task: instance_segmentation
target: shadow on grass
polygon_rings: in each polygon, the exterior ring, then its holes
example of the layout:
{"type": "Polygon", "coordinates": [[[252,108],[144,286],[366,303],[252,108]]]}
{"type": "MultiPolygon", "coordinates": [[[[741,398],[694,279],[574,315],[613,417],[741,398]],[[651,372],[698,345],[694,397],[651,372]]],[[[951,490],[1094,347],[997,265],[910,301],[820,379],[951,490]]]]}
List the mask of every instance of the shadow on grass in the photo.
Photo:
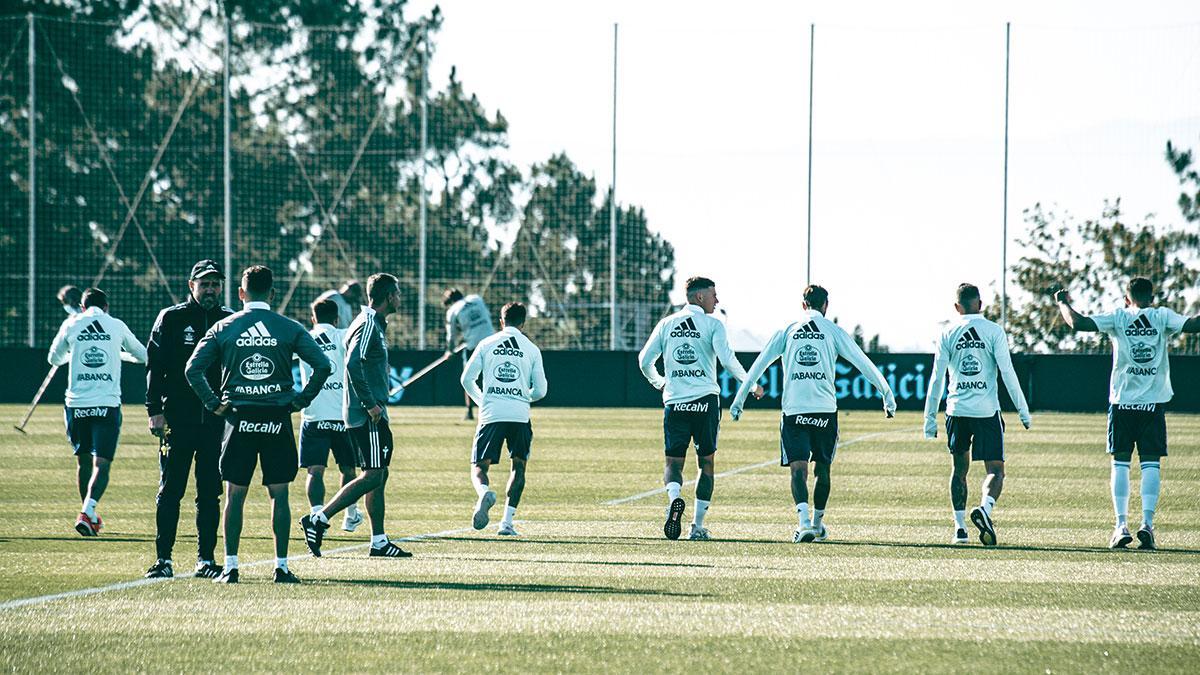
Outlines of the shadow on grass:
{"type": "Polygon", "coordinates": [[[154,537],[120,536],[109,536],[102,534],[98,537],[83,537],[77,534],[73,534],[67,535],[65,534],[61,536],[11,536],[0,541],[6,542],[21,541],[33,541],[94,542],[101,543],[105,542],[120,543],[128,543],[132,542],[141,543],[154,542],[154,537]]]}
{"type": "Polygon", "coordinates": [[[534,584],[512,583],[412,581],[377,579],[337,579],[320,581],[324,584],[389,588],[401,590],[435,590],[491,592],[532,593],[558,593],[592,595],[627,595],[688,598],[711,598],[713,594],[667,591],[652,589],[637,589],[602,586],[591,586],[556,584],[534,584]]]}
{"type": "Polygon", "coordinates": [[[1200,555],[1200,550],[1188,549],[1160,548],[1156,551],[1144,551],[1133,548],[1117,551],[1104,547],[1061,546],[1007,545],[1001,544],[994,547],[985,547],[981,545],[967,544],[893,542],[875,541],[824,541],[813,546],[823,546],[891,547],[896,548],[957,550],[970,552],[994,550],[1001,551],[1056,552],[1067,553],[1091,553],[1111,555],[1166,554],[1200,555]]]}
{"type": "MultiPolygon", "coordinates": [[[[469,561],[476,562],[521,563],[533,563],[563,565],[589,565],[612,566],[647,567],[692,568],[713,568],[720,567],[724,569],[730,569],[729,565],[720,565],[693,563],[675,563],[653,562],[623,561],[579,560],[549,560],[525,558],[481,558],[472,556],[469,561]]],[[[459,561],[463,558],[443,556],[426,556],[430,558],[459,561]]]]}

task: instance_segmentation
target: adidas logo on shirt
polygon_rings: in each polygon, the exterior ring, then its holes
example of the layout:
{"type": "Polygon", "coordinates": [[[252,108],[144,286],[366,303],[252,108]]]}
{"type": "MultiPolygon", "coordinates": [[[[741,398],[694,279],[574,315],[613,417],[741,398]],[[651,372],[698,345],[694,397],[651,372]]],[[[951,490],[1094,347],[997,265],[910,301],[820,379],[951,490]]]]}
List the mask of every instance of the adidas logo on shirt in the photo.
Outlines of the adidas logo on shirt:
{"type": "Polygon", "coordinates": [[[1154,336],[1158,335],[1158,330],[1153,327],[1148,319],[1145,315],[1141,315],[1125,329],[1125,335],[1130,336],[1154,336]]]}
{"type": "Polygon", "coordinates": [[[249,328],[241,333],[235,344],[240,347],[274,346],[278,346],[278,341],[270,335],[265,325],[260,320],[249,328]]]}
{"type": "Polygon", "coordinates": [[[955,345],[955,350],[970,349],[986,349],[986,344],[980,338],[975,327],[971,327],[961,335],[955,345]]]}
{"type": "Polygon", "coordinates": [[[801,327],[792,335],[792,339],[800,339],[823,340],[827,339],[820,331],[814,319],[801,327]]]}
{"type": "Polygon", "coordinates": [[[511,337],[493,349],[492,354],[502,356],[510,356],[523,357],[524,353],[520,350],[519,345],[515,337],[511,337]]]}
{"type": "Polygon", "coordinates": [[[327,334],[322,333],[315,338],[315,341],[322,350],[323,351],[334,351],[338,348],[329,337],[327,334]]]}
{"type": "Polygon", "coordinates": [[[693,338],[701,338],[702,336],[698,330],[692,318],[688,318],[677,326],[669,333],[669,337],[676,338],[680,337],[693,338]]]}
{"type": "Polygon", "coordinates": [[[91,324],[78,335],[76,339],[80,342],[87,341],[111,341],[112,337],[105,331],[98,320],[94,320],[91,324]]]}

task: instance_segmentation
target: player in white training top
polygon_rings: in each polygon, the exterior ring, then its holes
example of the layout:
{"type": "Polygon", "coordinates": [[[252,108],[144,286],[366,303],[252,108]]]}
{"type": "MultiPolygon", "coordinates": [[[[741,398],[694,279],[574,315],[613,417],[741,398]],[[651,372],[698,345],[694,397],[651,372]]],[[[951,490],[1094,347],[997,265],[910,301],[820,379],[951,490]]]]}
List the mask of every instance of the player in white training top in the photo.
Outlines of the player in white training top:
{"type": "MultiPolygon", "coordinates": [[[[465,366],[480,342],[494,333],[490,312],[483,299],[477,294],[464,295],[460,289],[450,288],[443,293],[443,304],[446,308],[446,352],[449,353],[462,346],[462,362],[465,366]]],[[[465,394],[465,420],[473,419],[472,407],[473,402],[469,394],[465,394]]]]}
{"type": "Polygon", "coordinates": [[[489,486],[488,468],[499,461],[502,446],[507,445],[512,466],[507,488],[507,499],[504,516],[496,534],[516,537],[513,520],[525,486],[525,471],[531,448],[530,404],[543,398],[548,390],[540,350],[520,330],[526,320],[526,307],[518,301],[504,305],[501,311],[501,331],[479,342],[461,377],[461,383],[467,394],[481,407],[472,453],[472,479],[477,495],[472,526],[479,531],[488,525],[490,508],[495,504],[496,496],[489,486]],[[483,390],[476,383],[482,374],[483,390]]]}
{"type": "MultiPolygon", "coordinates": [[[[342,416],[342,408],[345,383],[345,330],[336,326],[340,319],[338,302],[329,297],[320,297],[311,305],[313,329],[309,331],[320,349],[329,357],[332,372],[313,401],[303,410],[299,449],[300,467],[307,470],[306,490],[312,514],[323,511],[325,496],[324,474],[331,452],[340,471],[342,487],[356,478],[356,455],[342,416]]],[[[351,533],[364,521],[356,503],[346,508],[341,529],[351,533]]],[[[300,364],[302,386],[307,384],[312,375],[312,368],[301,359],[300,364]]]]}
{"type": "MultiPolygon", "coordinates": [[[[699,467],[694,516],[688,538],[695,540],[710,539],[704,520],[712,498],[717,444],[721,416],[717,367],[717,360],[741,383],[746,380],[746,372],[727,343],[725,325],[711,315],[718,303],[714,281],[703,277],[693,277],[686,282],[687,306],[663,319],[655,327],[639,356],[639,366],[651,385],[663,391],[665,464],[664,481],[669,500],[663,534],[670,539],[677,539],[681,532],[681,521],[686,505],[681,496],[684,463],[689,445],[694,439],[699,467]],[[662,355],[665,373],[658,373],[656,361],[662,355]]],[[[755,397],[762,397],[762,387],[754,385],[755,397]]]]}
{"type": "Polygon", "coordinates": [[[831,486],[830,471],[837,447],[838,427],[835,366],[839,356],[851,362],[881,393],[885,413],[889,419],[895,415],[896,403],[892,390],[878,369],[847,333],[825,316],[828,308],[828,293],[822,286],[810,285],[804,291],[803,312],[800,319],[791,323],[774,335],[756,359],[731,405],[731,418],[738,420],[751,387],[775,360],[781,358],[784,381],[780,435],[781,465],[790,467],[791,491],[799,523],[793,535],[795,544],[827,540],[828,531],[823,521],[831,486]],[[813,511],[810,519],[807,479],[807,468],[810,461],[814,462],[816,479],[813,492],[813,511]]]}
{"type": "Polygon", "coordinates": [[[1168,308],[1153,307],[1154,289],[1150,279],[1139,277],[1127,282],[1123,307],[1106,314],[1084,316],[1071,307],[1068,291],[1060,290],[1054,295],[1067,326],[1079,332],[1102,332],[1109,336],[1113,349],[1113,365],[1110,383],[1107,449],[1112,458],[1110,485],[1116,518],[1110,548],[1126,548],[1132,541],[1127,522],[1130,464],[1135,445],[1140,460],[1143,522],[1137,533],[1140,549],[1156,549],[1156,539],[1153,520],[1159,498],[1161,461],[1167,454],[1165,405],[1174,396],[1169,373],[1168,337],[1183,332],[1200,332],[1200,316],[1188,318],[1168,308]]]}
{"type": "Polygon", "coordinates": [[[95,511],[109,481],[110,465],[114,458],[121,426],[121,360],[145,364],[147,356],[146,349],[122,321],[107,314],[108,302],[105,292],[90,287],[82,295],[82,310],[63,323],[54,339],[48,355],[48,362],[55,367],[70,363],[65,402],[65,419],[67,434],[78,460],[77,483],[83,506],[74,527],[83,536],[97,536],[104,524],[95,511]]]}
{"type": "Polygon", "coordinates": [[[959,320],[950,324],[938,341],[933,370],[926,397],[924,433],[926,438],[937,438],[937,413],[946,385],[946,374],[949,370],[948,393],[946,397],[946,428],[948,448],[952,459],[950,493],[955,523],[952,544],[967,543],[966,512],[968,489],[966,480],[971,460],[984,462],[986,474],[982,487],[982,502],[970,515],[971,521],[978,528],[980,541],[986,546],[995,546],[996,536],[992,514],[1004,482],[1004,425],[1001,417],[997,379],[997,370],[1026,430],[1031,427],[1031,416],[1011,361],[1006,334],[1000,326],[982,317],[980,292],[976,286],[964,283],[957,288],[955,309],[961,316],[959,320]]]}

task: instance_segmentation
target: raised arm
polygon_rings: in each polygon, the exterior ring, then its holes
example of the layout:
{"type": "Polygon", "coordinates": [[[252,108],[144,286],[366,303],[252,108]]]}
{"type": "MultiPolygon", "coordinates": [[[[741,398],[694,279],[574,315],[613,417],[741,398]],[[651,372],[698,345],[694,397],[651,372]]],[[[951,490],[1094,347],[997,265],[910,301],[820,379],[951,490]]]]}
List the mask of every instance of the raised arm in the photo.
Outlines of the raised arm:
{"type": "Polygon", "coordinates": [[[1094,332],[1099,331],[1099,328],[1094,320],[1087,316],[1082,315],[1071,306],[1069,294],[1065,289],[1056,292],[1054,296],[1065,323],[1072,331],[1079,332],[1094,332]]]}
{"type": "Polygon", "coordinates": [[[746,375],[746,379],[742,381],[730,406],[730,413],[732,418],[735,422],[740,418],[746,398],[757,385],[759,379],[771,364],[781,356],[784,352],[789,331],[783,330],[776,333],[765,346],[753,363],[746,375]]]}
{"type": "Polygon", "coordinates": [[[660,390],[666,385],[666,379],[657,369],[656,362],[663,350],[661,336],[664,322],[660,321],[655,327],[639,355],[639,366],[643,374],[653,387],[660,390]]]}
{"type": "Polygon", "coordinates": [[[946,373],[949,365],[949,350],[946,344],[946,339],[944,335],[938,342],[934,363],[927,392],[924,413],[924,438],[937,438],[937,413],[940,406],[945,386],[946,373]]]}
{"type": "Polygon", "coordinates": [[[477,405],[482,407],[483,403],[483,393],[478,384],[478,379],[482,371],[482,354],[484,350],[480,349],[476,349],[472,354],[464,368],[463,372],[460,378],[460,382],[466,392],[477,405]]]}
{"type": "Polygon", "coordinates": [[[994,338],[993,351],[998,369],[1006,389],[1018,412],[1019,418],[1026,430],[1031,427],[1031,415],[1017,376],[1014,369],[1007,343],[1007,338],[1002,332],[994,338]]]}

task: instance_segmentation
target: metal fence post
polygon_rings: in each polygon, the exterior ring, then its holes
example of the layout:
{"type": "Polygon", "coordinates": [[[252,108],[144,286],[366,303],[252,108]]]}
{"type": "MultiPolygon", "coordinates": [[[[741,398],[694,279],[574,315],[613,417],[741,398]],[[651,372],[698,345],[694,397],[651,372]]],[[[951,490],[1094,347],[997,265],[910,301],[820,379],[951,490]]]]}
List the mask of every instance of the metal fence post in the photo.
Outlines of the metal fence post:
{"type": "Polygon", "coordinates": [[[426,349],[426,311],[427,279],[427,209],[426,186],[426,157],[428,145],[427,81],[428,77],[428,34],[421,36],[424,42],[421,52],[420,121],[420,174],[419,197],[419,273],[418,296],[418,348],[422,350],[426,349]]]}
{"type": "Polygon", "coordinates": [[[814,58],[815,52],[815,23],[810,25],[810,61],[809,84],[808,135],[807,205],[807,230],[806,253],[806,285],[812,283],[811,265],[812,261],[811,249],[812,243],[812,181],[813,151],[812,147],[813,129],[814,58]]]}
{"type": "Polygon", "coordinates": [[[617,226],[616,208],[617,148],[617,109],[618,23],[613,24],[613,81],[612,104],[612,179],[610,187],[610,318],[610,350],[614,351],[618,349],[617,328],[617,226]]]}
{"type": "Polygon", "coordinates": [[[232,286],[230,282],[232,271],[232,202],[231,179],[231,131],[230,60],[232,36],[231,26],[228,15],[225,15],[225,41],[223,53],[223,218],[223,235],[224,241],[223,260],[226,277],[224,303],[228,306],[232,306],[232,286]]]}
{"type": "Polygon", "coordinates": [[[28,290],[27,305],[28,325],[27,342],[30,347],[35,347],[36,287],[36,102],[36,77],[35,16],[30,12],[27,16],[28,26],[28,107],[29,111],[28,186],[28,290]]]}
{"type": "Polygon", "coordinates": [[[1010,68],[1010,44],[1011,22],[1006,22],[1005,52],[1005,89],[1004,122],[1003,195],[1002,206],[1002,262],[1001,285],[1001,326],[1007,329],[1008,308],[1007,287],[1007,222],[1008,200],[1008,167],[1009,145],[1009,90],[1010,68]]]}

